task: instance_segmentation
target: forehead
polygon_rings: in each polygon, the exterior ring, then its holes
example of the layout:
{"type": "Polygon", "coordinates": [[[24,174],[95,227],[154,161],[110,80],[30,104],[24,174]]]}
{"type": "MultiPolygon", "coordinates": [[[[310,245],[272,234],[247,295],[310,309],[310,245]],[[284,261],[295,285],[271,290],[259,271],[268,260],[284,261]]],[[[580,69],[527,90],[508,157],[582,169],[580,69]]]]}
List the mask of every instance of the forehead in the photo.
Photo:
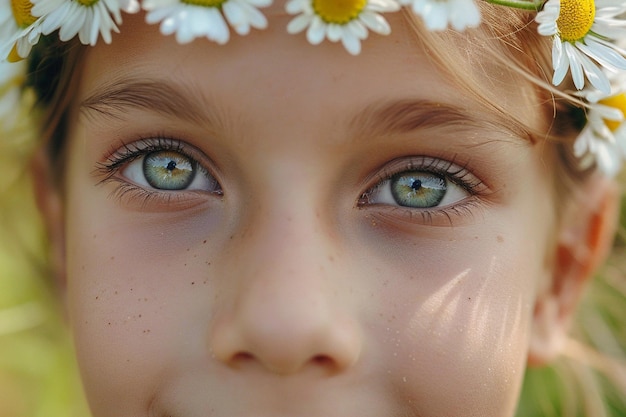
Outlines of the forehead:
{"type": "MultiPolygon", "coordinates": [[[[418,40],[418,34],[401,12],[384,15],[392,27],[392,34],[388,36],[371,35],[363,43],[363,52],[358,56],[352,56],[345,51],[340,43],[333,44],[326,41],[321,45],[309,45],[304,34],[290,35],[285,29],[291,18],[282,9],[283,5],[279,2],[264,11],[268,18],[270,28],[243,37],[232,33],[229,43],[223,47],[201,38],[187,45],[179,45],[173,37],[160,34],[157,25],[147,25],[142,14],[127,16],[121,29],[111,45],[101,44],[88,50],[83,80],[79,93],[82,101],[95,90],[128,78],[166,80],[185,85],[187,89],[201,92],[211,103],[218,102],[225,108],[240,111],[253,110],[261,117],[271,117],[273,108],[265,104],[270,100],[278,101],[291,111],[315,116],[321,103],[339,113],[378,100],[414,98],[450,104],[489,116],[490,108],[455,84],[445,69],[435,65],[418,40]]],[[[494,80],[501,78],[502,100],[496,107],[509,107],[519,115],[527,109],[520,101],[528,95],[519,94],[520,86],[526,84],[522,79],[513,80],[499,70],[477,78],[486,84],[477,89],[493,89],[494,80]]],[[[469,74],[475,63],[461,63],[455,70],[466,67],[469,74]]],[[[468,44],[458,44],[449,48],[465,48],[468,44]]],[[[492,64],[480,66],[484,72],[492,64]]],[[[530,111],[528,121],[535,119],[530,111]]]]}

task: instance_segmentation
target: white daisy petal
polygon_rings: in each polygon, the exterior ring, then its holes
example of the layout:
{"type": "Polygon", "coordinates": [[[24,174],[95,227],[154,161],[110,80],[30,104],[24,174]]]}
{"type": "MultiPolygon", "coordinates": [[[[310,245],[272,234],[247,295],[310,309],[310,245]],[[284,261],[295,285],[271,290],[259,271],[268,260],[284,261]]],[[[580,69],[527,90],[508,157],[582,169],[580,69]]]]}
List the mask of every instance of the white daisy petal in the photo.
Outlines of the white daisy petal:
{"type": "Polygon", "coordinates": [[[569,43],[564,43],[564,50],[569,62],[570,69],[572,77],[574,84],[578,90],[584,89],[584,75],[582,67],[582,63],[577,53],[573,46],[569,43]]]}
{"type": "Polygon", "coordinates": [[[235,1],[230,1],[224,4],[222,10],[228,22],[239,35],[245,35],[249,33],[250,29],[250,24],[244,11],[235,1]]]}
{"type": "Polygon", "coordinates": [[[361,44],[359,38],[349,31],[346,31],[343,35],[342,39],[342,43],[345,48],[350,54],[354,55],[358,55],[361,50],[361,44]]]}
{"type": "MultiPolygon", "coordinates": [[[[284,6],[287,13],[294,16],[287,26],[288,33],[293,34],[306,30],[306,37],[309,43],[316,45],[327,39],[332,42],[337,42],[341,40],[344,47],[350,54],[359,54],[361,50],[361,40],[367,39],[369,31],[383,35],[387,35],[391,32],[391,28],[384,17],[380,13],[397,11],[401,7],[396,0],[367,0],[362,6],[357,3],[345,5],[337,9],[323,10],[314,10],[309,0],[288,0],[284,6]]],[[[320,7],[319,3],[316,7],[320,7]]]]}
{"type": "Polygon", "coordinates": [[[307,28],[311,23],[312,17],[309,15],[301,14],[296,17],[289,22],[287,28],[288,33],[295,34],[301,32],[307,28]]]}
{"type": "MultiPolygon", "coordinates": [[[[160,28],[161,33],[168,35],[175,34],[178,43],[188,43],[199,37],[203,37],[220,44],[226,44],[230,38],[229,24],[238,35],[248,35],[252,28],[261,29],[267,28],[267,21],[263,13],[257,8],[269,6],[273,0],[227,0],[219,6],[207,6],[186,3],[181,0],[144,0],[142,4],[143,9],[147,11],[146,20],[147,24],[154,24],[161,23],[160,28]]],[[[293,5],[298,5],[298,0],[289,2],[293,5]]]]}
{"type": "Polygon", "coordinates": [[[315,45],[319,44],[323,41],[325,34],[325,29],[326,27],[323,21],[317,17],[314,17],[307,31],[307,39],[311,44],[315,45]]]}
{"type": "Polygon", "coordinates": [[[267,19],[264,14],[254,7],[244,2],[242,5],[250,26],[257,29],[266,29],[268,25],[267,19]]]}
{"type": "Polygon", "coordinates": [[[293,15],[298,14],[304,12],[304,8],[302,6],[303,1],[295,0],[289,0],[285,5],[285,9],[288,14],[293,15]]]}
{"type": "Polygon", "coordinates": [[[559,39],[555,37],[553,46],[552,55],[553,65],[555,70],[552,81],[554,85],[560,85],[564,79],[569,69],[569,60],[567,55],[564,50],[563,44],[559,39]]]}
{"type": "Polygon", "coordinates": [[[391,33],[391,28],[386,20],[380,15],[376,13],[368,12],[362,12],[361,20],[366,27],[371,30],[379,34],[383,35],[387,35],[391,33]]]}
{"type": "Polygon", "coordinates": [[[605,94],[611,94],[611,86],[608,78],[602,70],[596,65],[586,56],[582,54],[578,54],[577,56],[581,63],[586,77],[594,87],[600,91],[605,94]]]}
{"type": "Polygon", "coordinates": [[[336,42],[340,40],[342,36],[343,32],[342,30],[342,26],[335,24],[328,25],[328,27],[326,37],[332,42],[336,42]]]}
{"type": "Polygon", "coordinates": [[[474,0],[400,0],[401,4],[412,6],[412,10],[423,19],[426,27],[432,31],[441,31],[451,27],[455,30],[462,31],[469,27],[475,27],[479,25],[481,20],[480,12],[474,0]]]}
{"type": "Polygon", "coordinates": [[[366,26],[359,20],[353,20],[346,25],[346,29],[350,30],[350,34],[354,35],[357,39],[363,40],[367,38],[368,36],[368,32],[366,26]]]}
{"type": "Polygon", "coordinates": [[[607,46],[605,42],[601,40],[596,40],[591,37],[586,40],[587,45],[580,43],[576,46],[587,55],[606,66],[618,70],[626,70],[626,58],[617,52],[618,48],[607,46]]]}

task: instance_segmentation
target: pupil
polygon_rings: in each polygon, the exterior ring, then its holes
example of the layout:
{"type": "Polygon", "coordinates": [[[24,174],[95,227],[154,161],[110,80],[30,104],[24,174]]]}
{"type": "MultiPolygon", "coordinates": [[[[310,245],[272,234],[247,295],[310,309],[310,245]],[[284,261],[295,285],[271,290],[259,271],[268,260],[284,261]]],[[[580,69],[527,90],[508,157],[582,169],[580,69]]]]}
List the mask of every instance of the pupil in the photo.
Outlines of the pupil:
{"type": "Polygon", "coordinates": [[[422,187],[422,183],[421,180],[417,179],[416,179],[412,182],[411,187],[412,189],[417,191],[418,190],[422,187]]]}
{"type": "Polygon", "coordinates": [[[176,165],[177,165],[175,161],[169,161],[166,167],[166,168],[168,171],[172,171],[176,169],[176,165]]]}

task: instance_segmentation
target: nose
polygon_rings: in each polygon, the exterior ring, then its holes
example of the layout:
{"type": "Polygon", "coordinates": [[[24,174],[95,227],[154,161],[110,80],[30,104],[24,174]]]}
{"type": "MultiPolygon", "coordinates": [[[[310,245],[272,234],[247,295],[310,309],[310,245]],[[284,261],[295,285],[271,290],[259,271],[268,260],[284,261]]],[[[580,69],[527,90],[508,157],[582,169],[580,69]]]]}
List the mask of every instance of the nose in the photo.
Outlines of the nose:
{"type": "Polygon", "coordinates": [[[323,234],[302,226],[306,221],[269,221],[262,231],[238,245],[238,259],[232,263],[234,267],[227,272],[235,287],[216,315],[210,337],[212,352],[216,358],[235,369],[242,369],[256,363],[268,372],[281,375],[295,374],[308,368],[322,369],[333,374],[343,372],[357,362],[361,349],[361,335],[354,314],[350,312],[349,291],[342,289],[345,283],[340,269],[331,262],[323,234]]]}

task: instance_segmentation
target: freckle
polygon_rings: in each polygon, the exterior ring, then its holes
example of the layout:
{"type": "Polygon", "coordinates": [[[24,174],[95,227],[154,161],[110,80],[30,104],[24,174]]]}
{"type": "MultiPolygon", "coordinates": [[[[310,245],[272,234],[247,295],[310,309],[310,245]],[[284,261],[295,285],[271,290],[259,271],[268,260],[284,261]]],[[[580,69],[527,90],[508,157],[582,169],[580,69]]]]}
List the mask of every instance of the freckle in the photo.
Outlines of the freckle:
{"type": "Polygon", "coordinates": [[[86,269],[86,268],[83,264],[81,267],[82,272],[83,271],[87,270],[86,269]]]}
{"type": "Polygon", "coordinates": [[[195,282],[191,282],[191,285],[195,285],[195,282]]]}
{"type": "Polygon", "coordinates": [[[477,240],[480,238],[478,236],[474,236],[474,239],[477,240]]]}
{"type": "Polygon", "coordinates": [[[471,301],[471,297],[468,297],[468,301],[471,301]]]}
{"type": "Polygon", "coordinates": [[[502,243],[504,242],[504,238],[501,236],[497,236],[497,239],[498,243],[502,243]]]}
{"type": "Polygon", "coordinates": [[[184,265],[186,268],[187,264],[187,263],[185,263],[184,265]]]}
{"type": "Polygon", "coordinates": [[[142,316],[142,314],[139,314],[138,317],[141,318],[142,316]]]}
{"type": "Polygon", "coordinates": [[[96,239],[97,238],[97,234],[94,234],[93,237],[93,239],[96,239]]]}
{"type": "Polygon", "coordinates": [[[112,255],[110,259],[111,261],[115,260],[115,257],[113,256],[112,255]]]}
{"type": "Polygon", "coordinates": [[[330,262],[334,262],[335,258],[333,256],[329,256],[329,260],[330,262]]]}
{"type": "Polygon", "coordinates": [[[211,262],[206,261],[205,263],[207,266],[211,266],[211,262]]]}
{"type": "Polygon", "coordinates": [[[207,284],[207,280],[204,280],[203,283],[205,286],[207,284]]]}
{"type": "Polygon", "coordinates": [[[203,244],[206,244],[207,242],[207,240],[205,240],[204,239],[203,244]]]}
{"type": "Polygon", "coordinates": [[[117,295],[118,293],[118,291],[115,291],[114,294],[117,295]]]}
{"type": "Polygon", "coordinates": [[[95,299],[98,300],[99,298],[99,296],[96,296],[95,299]]]}
{"type": "Polygon", "coordinates": [[[198,256],[196,253],[193,257],[194,259],[198,257],[198,256]]]}
{"type": "Polygon", "coordinates": [[[111,322],[108,322],[108,325],[111,326],[111,322]]]}
{"type": "Polygon", "coordinates": [[[190,248],[187,248],[186,251],[189,252],[190,252],[190,248]]]}

